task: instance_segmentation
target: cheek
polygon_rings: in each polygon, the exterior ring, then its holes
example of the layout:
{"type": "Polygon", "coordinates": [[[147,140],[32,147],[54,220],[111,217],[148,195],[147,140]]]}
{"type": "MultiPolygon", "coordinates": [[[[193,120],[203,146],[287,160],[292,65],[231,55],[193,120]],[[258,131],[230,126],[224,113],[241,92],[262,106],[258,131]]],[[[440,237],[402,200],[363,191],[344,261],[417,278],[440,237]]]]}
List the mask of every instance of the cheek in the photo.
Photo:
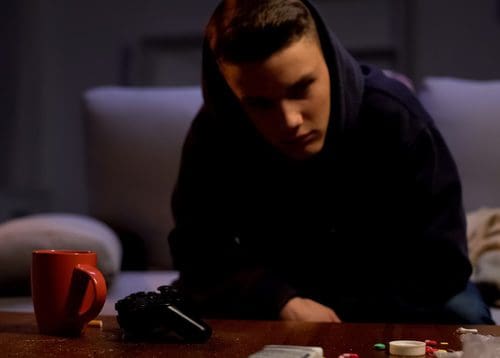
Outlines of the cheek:
{"type": "Polygon", "coordinates": [[[330,97],[322,93],[312,97],[310,101],[308,101],[307,106],[304,110],[304,114],[305,118],[309,120],[317,123],[325,121],[329,118],[330,110],[330,97]]]}
{"type": "Polygon", "coordinates": [[[314,102],[314,106],[313,109],[315,112],[316,116],[320,117],[323,120],[328,119],[330,115],[331,103],[329,89],[325,89],[325,90],[320,91],[314,102]]]}
{"type": "Polygon", "coordinates": [[[267,139],[272,139],[273,135],[277,133],[279,129],[275,119],[277,118],[271,114],[267,113],[246,113],[250,121],[261,135],[262,135],[267,139]]]}

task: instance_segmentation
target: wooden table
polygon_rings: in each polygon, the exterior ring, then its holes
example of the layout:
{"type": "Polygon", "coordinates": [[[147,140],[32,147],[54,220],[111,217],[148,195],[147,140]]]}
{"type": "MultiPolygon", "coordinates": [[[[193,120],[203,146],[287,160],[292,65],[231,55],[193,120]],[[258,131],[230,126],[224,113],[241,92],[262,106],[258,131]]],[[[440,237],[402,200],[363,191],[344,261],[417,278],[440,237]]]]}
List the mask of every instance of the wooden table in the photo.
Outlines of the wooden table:
{"type": "MultiPolygon", "coordinates": [[[[372,345],[379,342],[385,343],[397,339],[406,339],[446,341],[451,349],[461,350],[461,341],[454,331],[460,326],[446,325],[359,324],[298,323],[274,321],[247,321],[213,320],[207,321],[213,327],[213,335],[210,340],[201,344],[124,342],[115,317],[109,316],[98,317],[104,322],[103,329],[90,327],[78,338],[70,338],[46,336],[38,334],[34,314],[0,312],[0,357],[7,357],[125,357],[245,357],[259,350],[266,344],[310,345],[323,347],[326,358],[337,358],[339,354],[350,352],[359,354],[360,358],[376,357],[389,357],[386,351],[376,351],[372,345]]],[[[479,329],[479,333],[500,336],[500,326],[473,326],[479,329]]]]}

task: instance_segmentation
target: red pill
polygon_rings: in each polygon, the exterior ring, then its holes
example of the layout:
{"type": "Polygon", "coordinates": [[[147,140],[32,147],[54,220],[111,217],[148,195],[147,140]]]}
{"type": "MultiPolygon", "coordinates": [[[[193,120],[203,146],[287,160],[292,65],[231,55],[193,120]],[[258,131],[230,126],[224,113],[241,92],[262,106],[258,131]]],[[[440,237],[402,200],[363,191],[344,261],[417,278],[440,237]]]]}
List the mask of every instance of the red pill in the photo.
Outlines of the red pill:
{"type": "Polygon", "coordinates": [[[432,346],[426,346],[426,353],[428,354],[432,354],[437,351],[439,350],[439,349],[431,347],[432,346]]]}

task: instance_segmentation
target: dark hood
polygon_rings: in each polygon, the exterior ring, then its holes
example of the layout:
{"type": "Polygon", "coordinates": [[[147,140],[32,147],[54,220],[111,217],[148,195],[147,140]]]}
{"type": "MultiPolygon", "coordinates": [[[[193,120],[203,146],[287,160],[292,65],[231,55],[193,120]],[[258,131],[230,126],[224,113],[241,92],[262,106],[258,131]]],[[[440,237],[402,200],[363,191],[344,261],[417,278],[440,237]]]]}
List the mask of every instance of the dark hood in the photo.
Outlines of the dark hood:
{"type": "MultiPolygon", "coordinates": [[[[331,81],[331,111],[326,146],[333,142],[343,134],[346,128],[350,127],[355,122],[359,112],[363,93],[364,81],[360,66],[345,49],[334,34],[329,29],[315,7],[310,1],[303,0],[304,4],[308,7],[315,21],[325,59],[329,70],[331,81]]],[[[220,72],[214,56],[205,37],[203,45],[202,70],[202,84],[204,103],[203,111],[208,112],[210,120],[219,122],[221,131],[231,130],[230,135],[241,143],[242,137],[237,134],[238,132],[243,136],[251,135],[254,140],[261,141],[250,123],[246,120],[242,109],[220,72]]]]}

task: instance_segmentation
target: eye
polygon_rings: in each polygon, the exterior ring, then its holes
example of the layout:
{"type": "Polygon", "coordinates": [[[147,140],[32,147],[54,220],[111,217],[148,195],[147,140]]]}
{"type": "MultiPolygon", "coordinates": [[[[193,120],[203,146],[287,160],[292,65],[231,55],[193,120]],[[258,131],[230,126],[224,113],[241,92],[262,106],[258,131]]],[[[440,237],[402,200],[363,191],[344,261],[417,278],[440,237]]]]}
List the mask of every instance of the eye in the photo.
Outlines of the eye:
{"type": "Polygon", "coordinates": [[[301,81],[299,82],[294,85],[289,89],[287,97],[290,99],[303,99],[308,97],[310,89],[315,80],[314,78],[308,78],[301,81]]]}
{"type": "Polygon", "coordinates": [[[266,110],[272,108],[273,104],[273,101],[269,99],[262,97],[249,97],[251,98],[246,98],[242,101],[244,106],[245,107],[252,110],[266,110]]]}

